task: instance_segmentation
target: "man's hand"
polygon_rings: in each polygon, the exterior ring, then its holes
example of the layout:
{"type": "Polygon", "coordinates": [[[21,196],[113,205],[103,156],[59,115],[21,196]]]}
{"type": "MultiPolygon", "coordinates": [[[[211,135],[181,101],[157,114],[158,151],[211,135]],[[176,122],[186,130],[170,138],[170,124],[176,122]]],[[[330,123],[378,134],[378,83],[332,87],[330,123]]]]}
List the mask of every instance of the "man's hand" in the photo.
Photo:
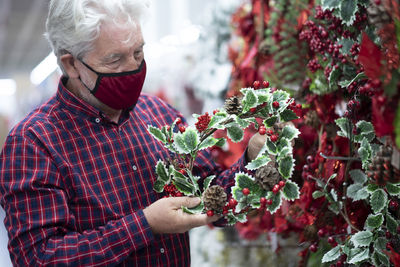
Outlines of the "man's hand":
{"type": "Polygon", "coordinates": [[[247,161],[249,162],[255,159],[263,146],[264,146],[265,143],[267,138],[267,135],[260,135],[259,133],[255,133],[249,141],[247,149],[247,161]]]}
{"type": "Polygon", "coordinates": [[[155,202],[143,210],[145,216],[154,233],[158,234],[165,233],[183,233],[193,228],[208,224],[218,220],[219,216],[208,217],[206,214],[189,214],[184,212],[181,208],[183,206],[190,208],[197,206],[200,202],[200,198],[184,197],[174,197],[170,198],[164,198],[155,202]]]}

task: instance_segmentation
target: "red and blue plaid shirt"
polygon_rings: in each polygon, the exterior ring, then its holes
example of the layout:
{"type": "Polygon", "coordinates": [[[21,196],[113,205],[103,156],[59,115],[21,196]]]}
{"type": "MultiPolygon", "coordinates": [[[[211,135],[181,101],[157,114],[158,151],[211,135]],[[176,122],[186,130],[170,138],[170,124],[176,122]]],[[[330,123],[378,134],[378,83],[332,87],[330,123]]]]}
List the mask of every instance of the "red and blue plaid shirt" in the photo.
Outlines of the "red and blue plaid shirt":
{"type": "MultiPolygon", "coordinates": [[[[56,95],[13,128],[8,137],[0,155],[0,182],[1,204],[6,212],[5,224],[9,237],[9,249],[12,261],[17,266],[57,265],[64,266],[105,266],[109,265],[136,266],[190,266],[190,252],[188,234],[172,234],[154,235],[151,230],[143,214],[143,209],[163,196],[152,189],[156,179],[154,168],[157,161],[166,158],[170,152],[148,134],[147,130],[148,124],[158,127],[172,124],[174,119],[181,116],[175,109],[157,98],[143,94],[134,109],[123,114],[118,124],[112,122],[98,110],[76,97],[62,85],[66,82],[61,80],[56,95]]],[[[219,175],[217,183],[228,189],[232,185],[235,172],[244,171],[244,161],[243,157],[229,170],[224,171],[212,162],[209,151],[203,151],[198,155],[196,174],[205,177],[212,173],[219,175]]]]}

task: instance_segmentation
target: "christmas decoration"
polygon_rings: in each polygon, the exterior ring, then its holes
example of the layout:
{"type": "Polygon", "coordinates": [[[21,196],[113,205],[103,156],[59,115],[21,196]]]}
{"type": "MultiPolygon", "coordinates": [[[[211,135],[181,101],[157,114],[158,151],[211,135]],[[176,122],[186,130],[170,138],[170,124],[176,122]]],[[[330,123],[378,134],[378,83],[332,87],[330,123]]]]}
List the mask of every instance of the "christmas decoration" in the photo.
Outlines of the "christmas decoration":
{"type": "Polygon", "coordinates": [[[192,213],[222,214],[227,220],[228,224],[233,224],[239,221],[243,222],[247,220],[246,214],[261,207],[273,214],[281,205],[283,199],[294,200],[299,197],[299,187],[290,180],[294,169],[294,164],[292,142],[300,133],[295,126],[288,124],[281,124],[297,119],[296,114],[289,108],[293,101],[285,91],[268,88],[243,88],[241,101],[237,96],[227,100],[224,108],[219,109],[212,116],[207,113],[203,115],[194,115],[197,120],[195,127],[182,125],[182,120],[178,117],[172,125],[166,125],[160,128],[149,125],[148,130],[151,135],[159,141],[176,156],[167,162],[159,160],[156,166],[157,179],[154,185],[154,190],[160,193],[165,192],[171,196],[176,196],[175,188],[181,195],[202,197],[201,203],[195,208],[182,207],[185,212],[192,213]],[[274,134],[268,137],[264,146],[257,157],[245,166],[248,171],[255,171],[271,162],[276,170],[271,172],[273,180],[278,174],[283,183],[277,184],[270,190],[259,185],[255,177],[248,173],[236,172],[235,181],[235,186],[231,189],[232,195],[228,202],[225,194],[220,186],[214,185],[215,175],[207,177],[202,182],[202,188],[199,184],[200,177],[195,176],[193,169],[198,151],[223,144],[226,138],[214,138],[213,135],[216,130],[226,130],[228,138],[234,142],[242,142],[244,135],[244,130],[251,125],[256,128],[262,127],[274,129],[274,134]],[[270,205],[261,205],[261,198],[265,198],[264,202],[271,201],[270,205]]]}

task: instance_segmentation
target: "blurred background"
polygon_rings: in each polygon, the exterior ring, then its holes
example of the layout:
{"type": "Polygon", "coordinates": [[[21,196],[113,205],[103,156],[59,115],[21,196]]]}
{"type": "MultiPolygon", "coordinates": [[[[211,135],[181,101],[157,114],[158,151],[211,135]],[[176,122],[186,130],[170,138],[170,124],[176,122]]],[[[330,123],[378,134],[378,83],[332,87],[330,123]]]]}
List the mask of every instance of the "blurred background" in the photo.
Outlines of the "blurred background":
{"type": "MultiPolygon", "coordinates": [[[[226,89],[232,67],[227,58],[227,44],[230,38],[231,26],[231,15],[243,0],[153,0],[149,16],[142,27],[146,42],[145,55],[149,67],[144,91],[157,95],[170,103],[181,111],[190,121],[190,114],[213,110],[213,108],[221,105],[223,93],[226,89]]],[[[60,75],[55,58],[44,36],[47,12],[48,0],[0,0],[0,148],[11,128],[33,109],[45,101],[55,93],[60,75]]],[[[3,223],[4,211],[0,210],[0,266],[11,266],[7,247],[8,237],[3,223]]],[[[194,255],[193,266],[203,266],[204,259],[198,259],[194,255]]],[[[204,239],[206,230],[199,230],[204,239]]]]}

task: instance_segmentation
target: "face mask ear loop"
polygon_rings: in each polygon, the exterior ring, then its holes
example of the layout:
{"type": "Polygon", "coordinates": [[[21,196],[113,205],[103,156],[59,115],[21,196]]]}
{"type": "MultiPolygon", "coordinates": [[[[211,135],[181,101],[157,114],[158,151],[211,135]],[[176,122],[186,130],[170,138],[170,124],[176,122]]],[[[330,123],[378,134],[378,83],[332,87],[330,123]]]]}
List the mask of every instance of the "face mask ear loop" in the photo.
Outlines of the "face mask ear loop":
{"type": "MultiPolygon", "coordinates": [[[[91,71],[97,74],[98,75],[100,74],[94,70],[88,65],[84,62],[82,60],[78,59],[83,65],[91,71]]],[[[78,79],[80,80],[80,81],[89,92],[94,95],[94,90],[89,88],[82,80],[80,76],[79,77],[78,79]]]]}

